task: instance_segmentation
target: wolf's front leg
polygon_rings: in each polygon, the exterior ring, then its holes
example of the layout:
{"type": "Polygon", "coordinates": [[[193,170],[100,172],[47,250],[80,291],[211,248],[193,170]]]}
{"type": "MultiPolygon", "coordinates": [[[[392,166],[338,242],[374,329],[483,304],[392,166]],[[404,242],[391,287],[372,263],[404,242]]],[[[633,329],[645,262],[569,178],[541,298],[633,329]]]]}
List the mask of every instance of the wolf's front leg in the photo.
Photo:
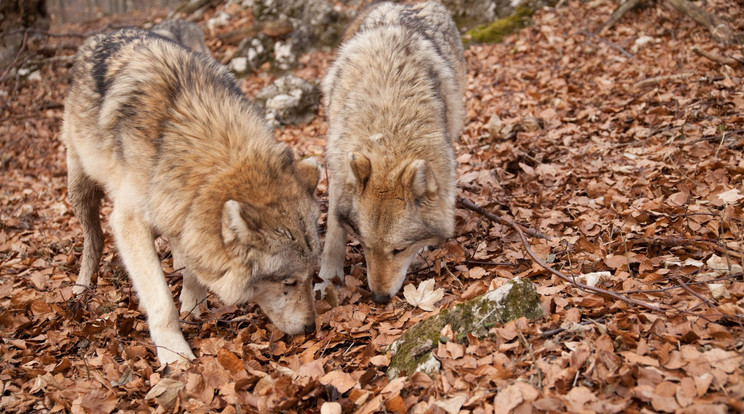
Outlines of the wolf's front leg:
{"type": "Polygon", "coordinates": [[[114,210],[111,217],[112,228],[120,254],[129,273],[141,304],[147,315],[151,337],[157,349],[158,359],[162,365],[195,358],[180,329],[178,313],[175,306],[172,295],[164,276],[155,248],[152,232],[134,206],[126,205],[126,200],[114,200],[114,210]]]}
{"type": "Polygon", "coordinates": [[[180,295],[181,309],[182,312],[187,312],[196,317],[201,317],[201,309],[200,304],[205,303],[206,307],[207,288],[201,284],[197,278],[188,268],[184,268],[181,272],[183,276],[183,281],[182,290],[180,295]]]}
{"type": "Polygon", "coordinates": [[[206,308],[207,288],[201,283],[197,277],[189,268],[176,240],[169,240],[173,257],[173,265],[174,269],[182,274],[183,279],[182,288],[180,296],[181,308],[181,312],[187,312],[198,318],[201,314],[201,304],[204,303],[206,308]]]}
{"type": "Polygon", "coordinates": [[[346,232],[334,213],[333,206],[330,206],[327,222],[327,229],[321,261],[319,276],[323,281],[315,286],[313,290],[321,292],[321,297],[325,296],[325,289],[330,283],[338,286],[342,285],[344,280],[344,272],[343,267],[345,259],[346,247],[346,232]]]}

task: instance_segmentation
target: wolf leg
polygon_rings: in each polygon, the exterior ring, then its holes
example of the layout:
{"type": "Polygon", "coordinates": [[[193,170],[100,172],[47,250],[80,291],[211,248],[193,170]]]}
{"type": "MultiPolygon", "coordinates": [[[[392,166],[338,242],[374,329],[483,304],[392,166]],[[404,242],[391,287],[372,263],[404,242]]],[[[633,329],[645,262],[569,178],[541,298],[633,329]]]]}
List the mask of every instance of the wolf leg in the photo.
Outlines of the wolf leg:
{"type": "Polygon", "coordinates": [[[329,202],[329,211],[327,221],[327,229],[321,261],[319,276],[323,281],[315,286],[313,290],[321,292],[321,298],[325,293],[325,289],[329,284],[342,285],[344,280],[344,272],[343,267],[345,259],[346,247],[346,231],[339,222],[335,212],[335,204],[334,197],[331,195],[329,202]]]}
{"type": "Polygon", "coordinates": [[[98,267],[102,253],[104,237],[99,214],[101,200],[104,194],[100,186],[84,173],[77,154],[72,149],[68,149],[67,156],[68,180],[68,196],[74,213],[81,225],[84,237],[81,267],[76,283],[73,289],[73,294],[80,294],[90,286],[92,278],[98,267]]]}
{"type": "Polygon", "coordinates": [[[198,278],[193,273],[186,265],[177,243],[171,240],[171,248],[173,256],[174,269],[179,270],[183,277],[183,282],[180,296],[181,308],[181,312],[188,312],[192,315],[198,318],[201,314],[200,304],[204,302],[206,307],[207,288],[199,282],[198,278]]]}
{"type": "Polygon", "coordinates": [[[121,257],[129,273],[138,296],[147,316],[151,337],[156,347],[159,361],[163,365],[185,359],[195,358],[180,329],[178,314],[169,288],[163,273],[155,247],[152,232],[130,200],[120,200],[127,197],[118,197],[122,199],[114,200],[114,210],[111,217],[111,224],[121,257]]]}

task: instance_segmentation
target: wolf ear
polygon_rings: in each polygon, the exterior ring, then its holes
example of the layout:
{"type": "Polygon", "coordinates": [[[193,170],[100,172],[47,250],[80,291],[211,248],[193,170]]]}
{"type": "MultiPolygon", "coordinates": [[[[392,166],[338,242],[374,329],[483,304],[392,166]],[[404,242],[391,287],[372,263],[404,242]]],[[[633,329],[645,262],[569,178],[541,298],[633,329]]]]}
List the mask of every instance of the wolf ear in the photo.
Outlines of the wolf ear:
{"type": "Polygon", "coordinates": [[[409,189],[414,198],[418,199],[424,196],[430,197],[434,197],[438,188],[437,182],[434,176],[433,171],[427,162],[420,159],[418,159],[411,162],[403,174],[403,183],[405,188],[409,189]]]}
{"type": "Polygon", "coordinates": [[[225,244],[232,242],[236,240],[242,243],[258,242],[261,237],[259,233],[260,227],[260,217],[259,213],[254,206],[244,203],[240,203],[234,200],[228,200],[223,206],[222,213],[221,228],[223,240],[225,244]]]}
{"type": "Polygon", "coordinates": [[[320,168],[318,162],[313,158],[307,158],[297,163],[297,169],[300,182],[312,193],[314,193],[320,178],[320,168]]]}
{"type": "Polygon", "coordinates": [[[349,163],[354,177],[349,177],[349,182],[356,185],[359,192],[362,193],[371,174],[371,161],[365,156],[358,153],[349,153],[348,156],[349,163]]]}

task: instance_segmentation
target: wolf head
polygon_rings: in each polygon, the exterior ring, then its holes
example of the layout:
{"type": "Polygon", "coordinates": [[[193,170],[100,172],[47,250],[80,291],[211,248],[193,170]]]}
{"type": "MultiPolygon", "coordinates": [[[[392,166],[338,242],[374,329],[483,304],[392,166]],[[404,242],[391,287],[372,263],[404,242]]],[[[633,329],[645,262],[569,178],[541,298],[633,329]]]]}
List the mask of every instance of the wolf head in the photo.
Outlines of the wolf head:
{"type": "Polygon", "coordinates": [[[252,199],[228,199],[222,206],[220,227],[222,240],[229,262],[227,271],[220,277],[208,282],[207,287],[216,292],[224,303],[233,304],[251,301],[256,302],[278,328],[288,334],[310,333],[315,330],[315,306],[312,291],[312,277],[318,264],[319,246],[317,227],[318,209],[314,194],[319,175],[318,167],[314,160],[306,160],[282,171],[273,171],[277,175],[269,178],[276,183],[270,187],[264,185],[265,191],[252,199]]]}
{"type": "Polygon", "coordinates": [[[372,152],[350,152],[347,159],[350,169],[336,213],[346,229],[358,239],[363,248],[367,264],[368,283],[376,302],[385,303],[398,292],[404,281],[408,268],[418,252],[428,245],[434,244],[452,235],[454,225],[449,185],[443,179],[451,174],[442,168],[442,164],[415,158],[400,160],[385,156],[379,156],[372,152]]]}

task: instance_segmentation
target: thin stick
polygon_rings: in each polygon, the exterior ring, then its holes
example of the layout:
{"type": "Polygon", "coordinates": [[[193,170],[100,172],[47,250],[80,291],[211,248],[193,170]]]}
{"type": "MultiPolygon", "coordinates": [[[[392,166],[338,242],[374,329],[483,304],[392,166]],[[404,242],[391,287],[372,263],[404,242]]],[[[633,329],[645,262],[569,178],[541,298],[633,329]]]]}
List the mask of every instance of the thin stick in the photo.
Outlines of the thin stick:
{"type": "Polygon", "coordinates": [[[707,59],[720,64],[734,66],[738,64],[744,64],[744,60],[739,60],[735,58],[716,55],[712,53],[705,51],[701,49],[697,46],[693,46],[691,49],[694,53],[707,59]]]}
{"type": "MultiPolygon", "coordinates": [[[[641,237],[627,240],[631,245],[631,249],[636,244],[652,244],[657,243],[666,246],[683,246],[698,245],[702,244],[711,248],[720,254],[732,256],[740,259],[744,258],[744,253],[722,247],[716,241],[698,238],[673,237],[659,238],[651,238],[641,237]]],[[[612,247],[619,245],[622,241],[611,243],[612,247]]],[[[724,240],[722,244],[726,244],[724,240]]]]}
{"type": "Polygon", "coordinates": [[[550,237],[533,228],[528,228],[524,225],[515,222],[507,218],[498,216],[487,211],[466,198],[458,197],[457,202],[460,206],[478,213],[495,222],[512,227],[519,227],[531,236],[548,240],[551,240],[550,237]]]}
{"type": "Polygon", "coordinates": [[[592,286],[579,282],[568,276],[552,268],[535,255],[531,249],[524,233],[518,226],[512,226],[518,234],[529,256],[542,267],[551,273],[585,291],[595,293],[613,298],[621,301],[657,312],[664,312],[664,310],[658,307],[642,301],[623,296],[608,290],[592,286]]]}
{"type": "Polygon", "coordinates": [[[675,277],[675,280],[679,283],[681,287],[685,290],[705,303],[712,307],[716,305],[710,300],[704,297],[697,292],[686,284],[683,279],[679,277],[675,277]]]}
{"type": "MultiPolygon", "coordinates": [[[[645,302],[620,295],[614,292],[604,289],[588,285],[577,281],[573,278],[562,273],[562,272],[555,270],[535,255],[531,248],[523,230],[520,225],[509,220],[504,222],[512,227],[518,234],[528,255],[530,256],[532,260],[551,273],[582,290],[610,297],[627,303],[633,305],[645,308],[655,312],[664,312],[663,309],[645,302]]],[[[503,219],[488,212],[466,199],[459,197],[458,202],[462,205],[481,214],[489,220],[501,223],[503,219]]]]}
{"type": "Polygon", "coordinates": [[[614,49],[618,51],[625,56],[633,60],[637,60],[637,58],[616,44],[610,41],[592,33],[582,30],[578,30],[579,33],[589,37],[595,38],[608,45],[614,49]]]}
{"type": "Polygon", "coordinates": [[[618,21],[622,18],[624,14],[638,6],[642,0],[629,0],[622,3],[617,7],[608,20],[599,27],[594,33],[598,35],[602,33],[605,30],[613,26],[618,21]]]}
{"type": "Polygon", "coordinates": [[[638,82],[634,85],[636,88],[640,88],[651,85],[656,84],[664,80],[674,80],[685,79],[694,75],[693,73],[686,72],[688,73],[682,73],[669,75],[665,75],[648,78],[638,82]]]}

